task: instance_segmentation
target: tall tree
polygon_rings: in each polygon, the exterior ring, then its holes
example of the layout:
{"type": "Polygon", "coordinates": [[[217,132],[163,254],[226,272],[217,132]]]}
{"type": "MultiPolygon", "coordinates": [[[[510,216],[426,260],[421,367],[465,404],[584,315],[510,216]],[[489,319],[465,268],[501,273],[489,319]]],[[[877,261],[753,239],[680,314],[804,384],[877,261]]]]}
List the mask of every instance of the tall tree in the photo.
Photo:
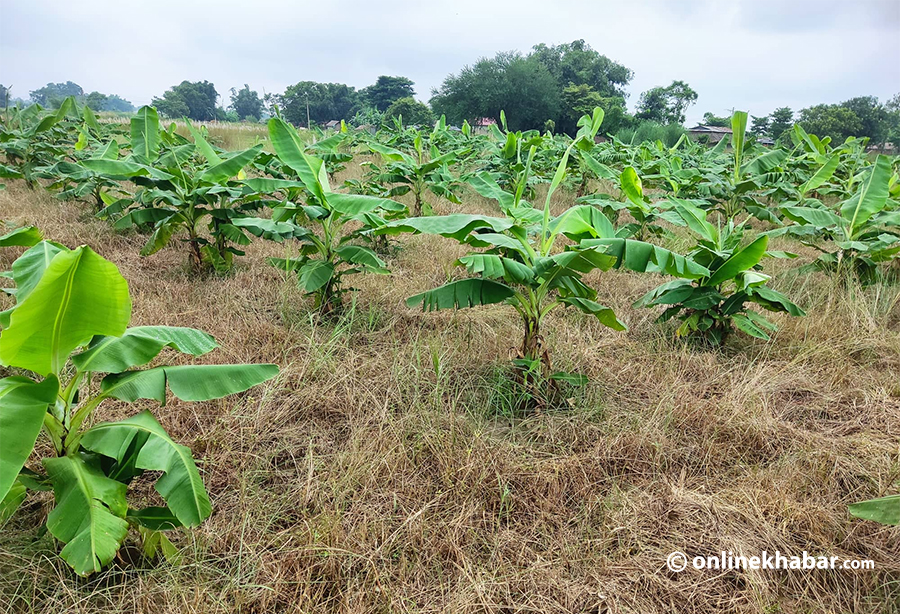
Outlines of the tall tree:
{"type": "Polygon", "coordinates": [[[81,86],[71,81],[63,83],[49,83],[39,89],[29,92],[32,102],[39,104],[46,107],[53,106],[55,101],[57,105],[68,96],[83,97],[85,92],[81,86]]]}
{"type": "Polygon", "coordinates": [[[546,121],[560,116],[560,94],[557,82],[546,66],[532,57],[523,57],[519,52],[502,52],[491,58],[482,58],[472,66],[465,66],[458,75],[450,74],[433,94],[431,105],[436,115],[445,114],[451,123],[460,123],[464,120],[472,121],[478,118],[487,117],[499,122],[500,111],[504,110],[511,130],[541,129],[546,121]]]}
{"type": "Polygon", "coordinates": [[[100,111],[105,110],[105,108],[108,98],[107,96],[97,91],[93,91],[85,97],[84,103],[94,111],[100,111]]]}
{"type": "Polygon", "coordinates": [[[263,110],[263,102],[259,97],[257,92],[251,90],[246,83],[241,90],[231,89],[230,103],[230,109],[236,113],[239,120],[250,118],[257,120],[261,117],[263,110]]]}
{"type": "Polygon", "coordinates": [[[403,98],[412,98],[415,94],[413,87],[415,82],[405,77],[399,76],[388,76],[382,75],[377,78],[376,83],[365,88],[360,92],[364,99],[365,103],[383,113],[390,107],[393,102],[403,98]]]}
{"type": "Polygon", "coordinates": [[[769,116],[763,116],[759,117],[751,115],[751,133],[759,137],[765,137],[769,135],[770,129],[769,121],[770,122],[769,116]]]}
{"type": "Polygon", "coordinates": [[[841,103],[840,106],[853,112],[860,122],[860,131],[855,135],[869,137],[873,144],[879,144],[885,141],[890,131],[890,112],[885,105],[881,104],[876,96],[863,96],[853,98],[841,103]]]}
{"type": "Polygon", "coordinates": [[[653,121],[663,124],[683,124],[685,120],[685,111],[696,101],[698,94],[684,81],[677,80],[665,87],[656,87],[642,93],[638,106],[637,119],[653,121]]]}
{"type": "Polygon", "coordinates": [[[820,137],[829,136],[836,141],[842,142],[848,137],[861,135],[863,131],[863,123],[852,110],[840,105],[833,105],[821,104],[805,108],[800,111],[798,123],[808,132],[820,137]]]}
{"type": "Polygon", "coordinates": [[[706,112],[703,116],[703,125],[721,127],[731,127],[731,116],[717,116],[711,112],[706,112]]]}
{"type": "Polygon", "coordinates": [[[117,112],[131,112],[135,111],[135,106],[129,101],[124,99],[118,95],[114,94],[111,94],[106,96],[106,101],[103,110],[117,112]]]}
{"type": "Polygon", "coordinates": [[[337,83],[320,83],[309,81],[303,81],[288,87],[283,94],[275,97],[276,103],[280,106],[285,119],[294,124],[307,126],[307,103],[309,111],[309,120],[314,123],[322,123],[332,120],[350,120],[360,107],[359,100],[359,94],[353,87],[337,83]]]}
{"type": "Polygon", "coordinates": [[[774,110],[769,117],[769,137],[776,140],[782,137],[782,135],[792,127],[794,122],[793,117],[793,111],[788,107],[781,107],[774,110]]]}
{"type": "Polygon", "coordinates": [[[162,98],[153,98],[152,103],[162,115],[172,118],[185,116],[191,119],[201,121],[212,120],[216,118],[216,102],[218,98],[218,94],[213,84],[207,81],[190,82],[185,80],[178,85],[172,87],[164,93],[162,98]]]}
{"type": "Polygon", "coordinates": [[[571,43],[551,46],[542,43],[535,46],[529,56],[544,65],[555,78],[561,89],[569,84],[589,86],[603,97],[627,97],[624,89],[633,77],[633,72],[624,66],[595,51],[582,38],[571,43]]]}
{"type": "Polygon", "coordinates": [[[395,101],[389,106],[384,115],[384,121],[394,117],[402,117],[403,124],[409,126],[409,125],[430,126],[434,121],[434,117],[432,112],[427,105],[418,101],[411,97],[405,97],[395,101]]]}

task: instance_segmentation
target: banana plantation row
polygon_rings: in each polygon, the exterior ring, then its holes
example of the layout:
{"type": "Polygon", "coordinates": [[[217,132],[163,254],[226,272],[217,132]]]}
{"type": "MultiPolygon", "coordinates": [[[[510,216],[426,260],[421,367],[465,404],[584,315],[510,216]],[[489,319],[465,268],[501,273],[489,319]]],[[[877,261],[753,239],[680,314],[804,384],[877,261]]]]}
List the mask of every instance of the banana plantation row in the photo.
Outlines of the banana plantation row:
{"type": "MultiPolygon", "coordinates": [[[[764,264],[768,258],[797,258],[795,253],[767,249],[771,237],[788,236],[820,253],[798,271],[819,271],[861,284],[890,283],[900,268],[900,184],[897,158],[866,156],[864,139],[835,144],[793,127],[793,148],[766,149],[746,138],[747,114],[739,111],[732,117],[733,139],[711,149],[684,139],[670,149],[659,143],[597,142],[604,114],[600,108],[580,119],[577,138],[507,131],[505,119],[487,135],[451,130],[441,119],[430,132],[395,124],[374,135],[342,129],[337,134],[301,133],[277,116],[268,122],[272,154],[260,143],[239,152],[224,151],[210,142],[207,132],[186,122],[190,138],[160,124],[155,108],[141,107],[126,129],[102,122],[70,98],[52,115],[37,106],[8,110],[0,136],[0,176],[57,192],[60,198],[86,200],[117,229],[134,229],[148,237],[140,254],[148,256],[181,238],[195,270],[227,274],[253,237],[295,245],[295,257],[267,259],[271,265],[292,273],[323,316],[341,312],[347,275],[388,273],[392,238],[400,234],[433,234],[461,243],[469,252],[455,263],[469,274],[408,299],[408,304],[432,311],[506,303],[521,315],[524,332],[516,365],[518,376],[531,390],[584,382],[579,375],[553,372],[541,332],[545,317],[557,307],[572,307],[619,331],[626,328],[584,277],[591,271],[617,269],[654,273],[670,278],[635,302],[635,307],[661,308],[660,320],[678,319],[676,334],[720,346],[735,330],[765,340],[776,327],[755,308],[803,317],[803,309],[769,286],[764,264]],[[437,216],[432,195],[455,203],[469,189],[496,203],[495,215],[459,213],[437,216]],[[364,178],[333,186],[335,175],[357,154],[373,155],[364,178]],[[575,206],[551,215],[552,196],[562,188],[576,192],[575,206]],[[692,246],[682,255],[659,244],[670,234],[688,238],[692,246]],[[410,207],[394,199],[409,193],[410,207]]],[[[0,313],[0,363],[21,373],[1,379],[0,518],[13,514],[30,490],[53,490],[57,503],[47,520],[48,531],[65,545],[60,554],[79,574],[93,573],[111,561],[131,526],[139,532],[147,555],[175,553],[163,530],[197,525],[211,514],[209,499],[189,450],[173,441],[148,411],[123,421],[84,426],[104,400],[166,399],[166,389],[183,401],[203,401],[241,392],[278,375],[276,365],[194,365],[145,367],[166,347],[198,357],[213,350],[217,343],[202,331],[166,326],[128,327],[132,308],[127,283],[114,265],[84,246],[72,249],[44,239],[37,228],[21,226],[0,237],[0,246],[29,246],[5,275],[15,282],[13,307],[0,313]],[[125,497],[128,484],[145,471],[162,471],[155,485],[167,506],[131,509],[125,497]],[[43,474],[25,467],[43,430],[55,454],[42,460],[43,474]]],[[[853,514],[900,524],[900,497],[855,505],[853,514]]]]}

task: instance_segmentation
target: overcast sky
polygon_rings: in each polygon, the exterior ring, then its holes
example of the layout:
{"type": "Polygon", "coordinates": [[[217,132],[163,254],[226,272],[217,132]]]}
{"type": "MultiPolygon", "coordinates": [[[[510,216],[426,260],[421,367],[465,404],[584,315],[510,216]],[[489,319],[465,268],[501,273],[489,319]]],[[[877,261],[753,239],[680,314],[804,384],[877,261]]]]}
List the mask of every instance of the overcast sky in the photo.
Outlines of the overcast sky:
{"type": "Polygon", "coordinates": [[[13,86],[12,95],[22,97],[49,82],[74,81],[88,91],[119,94],[139,106],[182,80],[210,80],[227,100],[229,89],[247,83],[256,91],[281,93],[286,86],[303,80],[342,82],[359,88],[370,84],[381,74],[407,76],[416,82],[417,97],[425,101],[446,75],[497,51],[527,50],[537,43],[557,44],[583,38],[597,51],[635,71],[628,89],[631,109],[642,91],[678,79],[687,81],[700,95],[687,120],[696,123],[707,110],[722,116],[735,107],[761,116],[784,104],[796,110],[813,104],[839,102],[858,95],[876,95],[883,101],[900,91],[900,0],[517,0],[432,2],[306,1],[157,0],[149,3],[126,0],[74,0],[54,2],[0,0],[0,83],[13,86]]]}

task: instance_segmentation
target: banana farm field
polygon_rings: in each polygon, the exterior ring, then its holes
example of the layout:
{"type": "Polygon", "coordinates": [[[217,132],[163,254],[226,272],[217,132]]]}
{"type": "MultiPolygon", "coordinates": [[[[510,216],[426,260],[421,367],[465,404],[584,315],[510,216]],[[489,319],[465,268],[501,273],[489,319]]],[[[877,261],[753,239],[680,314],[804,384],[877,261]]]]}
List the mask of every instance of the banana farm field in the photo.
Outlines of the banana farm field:
{"type": "Polygon", "coordinates": [[[853,613],[900,612],[900,158],[867,152],[865,138],[835,142],[795,126],[775,145],[762,145],[747,131],[747,113],[733,112],[730,136],[711,146],[682,137],[674,146],[606,138],[601,108],[580,118],[575,137],[507,129],[506,117],[485,131],[447,125],[407,126],[399,117],[378,129],[297,129],[279,115],[255,125],[171,123],[146,106],[124,123],[105,121],[71,97],[53,111],[35,105],[5,111],[0,136],[0,432],[0,612],[232,612],[853,613]],[[861,566],[776,569],[718,562],[777,552],[789,557],[859,562],[861,566]],[[673,553],[695,563],[679,570],[670,565],[673,553]]]}

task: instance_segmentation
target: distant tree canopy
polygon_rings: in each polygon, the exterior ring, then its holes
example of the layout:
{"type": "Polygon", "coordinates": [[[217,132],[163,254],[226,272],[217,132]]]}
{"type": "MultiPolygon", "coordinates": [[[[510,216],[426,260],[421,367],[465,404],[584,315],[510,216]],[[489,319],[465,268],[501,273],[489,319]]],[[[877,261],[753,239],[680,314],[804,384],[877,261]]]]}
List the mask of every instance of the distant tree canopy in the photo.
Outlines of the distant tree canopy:
{"type": "Polygon", "coordinates": [[[840,105],[833,105],[819,104],[800,110],[798,122],[806,131],[821,137],[829,136],[834,140],[841,142],[850,136],[863,135],[863,124],[853,111],[840,105]]]}
{"type": "Polygon", "coordinates": [[[93,91],[86,96],[84,100],[84,104],[91,108],[94,111],[102,111],[104,106],[105,106],[108,98],[107,96],[97,91],[93,91]]]}
{"type": "Polygon", "coordinates": [[[160,113],[167,117],[172,118],[186,117],[193,120],[204,121],[216,119],[216,102],[218,98],[218,94],[213,84],[207,81],[200,81],[194,82],[184,81],[177,85],[172,87],[165,92],[162,98],[153,97],[152,104],[160,113]]]}
{"type": "Polygon", "coordinates": [[[250,118],[259,120],[263,113],[264,107],[263,102],[256,91],[252,91],[246,83],[241,90],[231,89],[230,104],[230,111],[234,112],[239,121],[250,118]]]}
{"type": "Polygon", "coordinates": [[[413,88],[414,82],[406,77],[380,75],[374,84],[360,90],[361,102],[383,113],[396,101],[405,98],[412,98],[415,93],[413,88]]]}
{"type": "Polygon", "coordinates": [[[425,126],[429,126],[434,123],[434,116],[430,108],[422,102],[417,101],[411,97],[405,97],[395,101],[389,106],[384,115],[384,120],[387,121],[395,117],[402,117],[403,124],[407,126],[414,125],[425,126]]]}
{"type": "Polygon", "coordinates": [[[751,127],[750,132],[758,137],[764,137],[768,135],[769,131],[769,123],[770,121],[768,116],[757,117],[751,115],[751,127]]]}
{"type": "Polygon", "coordinates": [[[7,107],[8,101],[10,94],[9,90],[5,85],[0,84],[0,107],[5,108],[7,107]]]}
{"type": "MultiPolygon", "coordinates": [[[[818,104],[800,110],[796,121],[808,132],[821,137],[827,136],[841,143],[849,137],[868,137],[873,144],[877,145],[900,138],[900,93],[893,99],[882,105],[875,96],[865,96],[852,98],[839,104],[818,104]]],[[[763,117],[754,117],[751,131],[759,136],[767,136],[776,140],[785,136],[795,122],[794,113],[789,107],[782,107],[763,117]]]]}
{"type": "Polygon", "coordinates": [[[503,52],[490,59],[484,57],[472,66],[466,66],[457,74],[448,76],[439,88],[432,93],[431,106],[437,115],[445,114],[450,123],[460,124],[465,120],[471,122],[480,118],[491,118],[499,123],[500,111],[504,110],[511,130],[540,129],[548,119],[558,120],[561,113],[559,84],[546,66],[532,57],[526,57],[517,52],[503,52]]]}
{"type": "Polygon", "coordinates": [[[591,48],[582,38],[571,43],[549,46],[542,43],[534,46],[530,56],[545,66],[560,86],[571,84],[578,85],[588,85],[602,97],[626,97],[625,88],[633,77],[633,72],[624,66],[613,61],[591,48]]]}
{"type": "Polygon", "coordinates": [[[706,112],[703,116],[703,125],[721,127],[731,127],[731,115],[725,116],[717,116],[711,112],[706,112]]]}
{"type": "Polygon", "coordinates": [[[324,123],[331,120],[350,120],[360,108],[360,95],[353,87],[337,83],[319,83],[311,81],[302,81],[287,88],[283,94],[274,97],[275,101],[280,107],[282,113],[286,120],[294,124],[307,126],[307,100],[309,105],[309,118],[312,123],[324,123]]]}
{"type": "Polygon", "coordinates": [[[500,110],[505,110],[510,130],[542,129],[548,120],[552,120],[556,130],[573,134],[579,111],[591,107],[591,103],[604,99],[609,107],[615,106],[612,101],[621,99],[624,103],[625,87],[632,77],[630,70],[595,51],[581,39],[572,43],[553,46],[538,44],[527,56],[517,52],[500,52],[492,58],[483,58],[446,78],[440,87],[432,92],[431,105],[436,115],[445,114],[449,122],[458,124],[465,120],[471,121],[484,117],[499,121],[500,110]]]}
{"type": "Polygon", "coordinates": [[[106,95],[106,101],[103,109],[104,111],[119,112],[132,112],[136,110],[134,105],[130,101],[126,100],[115,94],[106,95]]]}
{"type": "Polygon", "coordinates": [[[635,117],[640,120],[656,122],[660,124],[683,124],[685,120],[685,114],[687,109],[696,102],[698,95],[686,82],[677,80],[665,87],[656,87],[642,93],[640,99],[635,117]]]}
{"type": "MultiPolygon", "coordinates": [[[[93,110],[98,111],[132,112],[136,109],[130,102],[114,94],[107,95],[97,91],[86,94],[81,86],[71,81],[63,83],[49,83],[40,89],[29,92],[31,102],[50,108],[58,108],[67,97],[72,96],[81,104],[85,104],[93,110]]],[[[7,96],[5,88],[0,85],[0,105],[5,105],[7,96]]]]}
{"type": "Polygon", "coordinates": [[[45,107],[58,107],[65,98],[72,96],[79,98],[84,97],[84,91],[81,86],[71,81],[63,83],[50,83],[39,89],[29,92],[29,96],[32,101],[45,107]]]}

